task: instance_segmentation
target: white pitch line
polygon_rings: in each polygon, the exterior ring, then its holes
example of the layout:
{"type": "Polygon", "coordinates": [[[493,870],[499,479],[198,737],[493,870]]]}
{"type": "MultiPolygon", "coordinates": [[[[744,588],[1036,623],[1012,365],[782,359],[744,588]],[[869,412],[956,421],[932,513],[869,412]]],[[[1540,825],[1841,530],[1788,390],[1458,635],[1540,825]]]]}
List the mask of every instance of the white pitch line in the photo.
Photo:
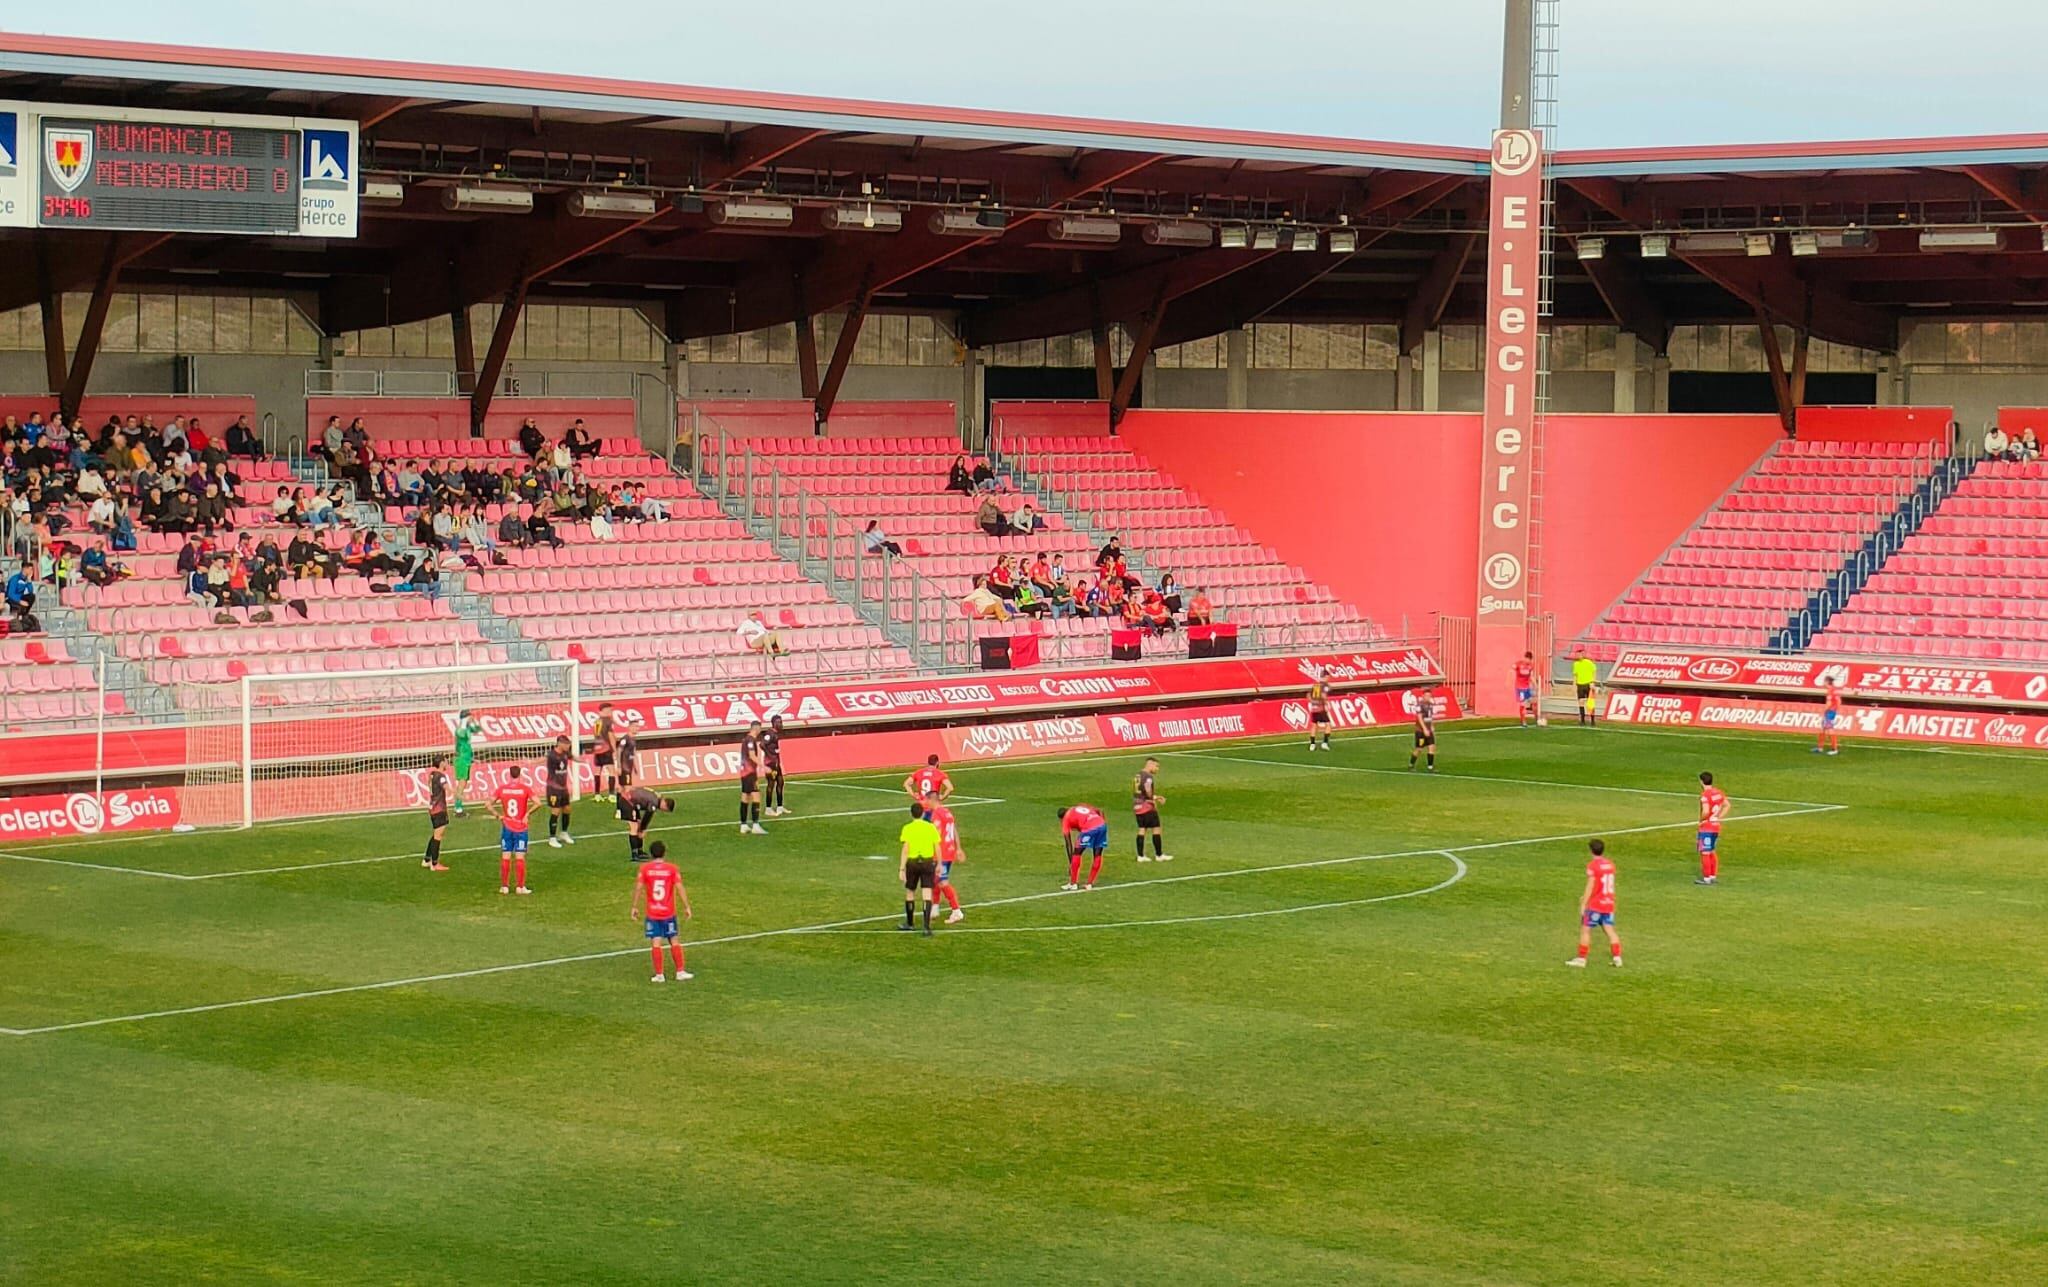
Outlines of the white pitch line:
{"type": "MultiPolygon", "coordinates": [[[[1438,772],[1429,776],[1437,778],[1508,785],[1526,785],[1578,790],[1696,799],[1696,792],[1472,774],[1438,772]]],[[[1279,761],[1190,750],[1165,753],[1179,757],[1288,768],[1403,777],[1416,776],[1413,770],[1311,762],[1279,761]]],[[[1816,806],[1826,803],[1756,797],[1730,797],[1758,804],[1816,806]]]]}
{"type": "Polygon", "coordinates": [[[192,878],[187,875],[137,868],[0,851],[0,859],[29,863],[63,866],[171,880],[186,880],[192,878]]]}
{"type": "MultiPolygon", "coordinates": [[[[1450,860],[1455,870],[1451,876],[1429,887],[1383,895],[1263,910],[1125,921],[1058,925],[967,927],[949,929],[946,934],[1013,934],[1069,932],[1166,926],[1254,919],[1373,904],[1426,896],[1442,891],[1464,879],[1469,868],[1457,855],[1446,850],[1434,851],[1450,860]]],[[[823,934],[878,934],[886,931],[850,928],[846,929],[812,931],[823,934]]],[[[1383,857],[1409,857],[1405,855],[1364,856],[1353,861],[1371,861],[1383,857]]]]}
{"type": "MultiPolygon", "coordinates": [[[[1945,743],[1915,744],[1860,737],[1851,731],[1843,731],[1848,746],[1855,752],[1872,751],[1917,754],[1955,755],[2011,761],[2040,756],[2039,750],[2022,747],[2002,749],[1974,748],[1945,743]]],[[[1711,731],[1690,729],[1636,727],[1609,723],[1599,727],[1605,733],[1693,740],[1709,740],[1751,744],[1804,742],[1782,732],[1711,731]]]]}
{"type": "MultiPolygon", "coordinates": [[[[531,970],[643,954],[646,946],[638,946],[428,975],[327,988],[27,1028],[0,1028],[0,1034],[20,1037],[367,992],[531,970]]],[[[1693,827],[1691,821],[1394,852],[1303,861],[1154,878],[1101,887],[1101,894],[1152,886],[1439,854],[1447,856],[1506,848],[1693,827]]],[[[897,920],[895,913],[809,925],[757,931],[686,943],[687,948],[694,949],[779,937],[824,934],[846,928],[897,920]]],[[[1054,890],[971,903],[978,909],[1060,898],[1089,896],[1089,891],[1054,890]]],[[[1844,805],[1826,805],[1729,819],[1744,822],[1843,810],[1844,805]]]]}

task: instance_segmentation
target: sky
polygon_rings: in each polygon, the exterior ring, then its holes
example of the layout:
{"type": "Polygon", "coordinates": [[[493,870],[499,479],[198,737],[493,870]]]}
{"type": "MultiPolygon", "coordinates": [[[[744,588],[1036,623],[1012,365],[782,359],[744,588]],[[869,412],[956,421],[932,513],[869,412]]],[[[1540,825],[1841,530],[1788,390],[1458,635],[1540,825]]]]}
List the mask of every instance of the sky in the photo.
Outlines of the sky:
{"type": "MultiPolygon", "coordinates": [[[[604,0],[592,8],[500,0],[352,0],[340,5],[241,0],[95,0],[87,6],[20,6],[7,25],[48,34],[492,66],[723,87],[1374,139],[1481,146],[1498,115],[1502,0],[1365,1],[1284,4],[1266,0],[1027,0],[1005,5],[898,0],[793,0],[715,4],[700,0],[604,0]]],[[[1861,0],[1856,4],[1741,0],[1689,6],[1651,0],[1561,0],[1559,145],[1569,148],[1972,134],[2048,132],[2048,99],[2038,84],[2038,54],[2048,39],[2048,5],[2039,0],[1861,0]]]]}

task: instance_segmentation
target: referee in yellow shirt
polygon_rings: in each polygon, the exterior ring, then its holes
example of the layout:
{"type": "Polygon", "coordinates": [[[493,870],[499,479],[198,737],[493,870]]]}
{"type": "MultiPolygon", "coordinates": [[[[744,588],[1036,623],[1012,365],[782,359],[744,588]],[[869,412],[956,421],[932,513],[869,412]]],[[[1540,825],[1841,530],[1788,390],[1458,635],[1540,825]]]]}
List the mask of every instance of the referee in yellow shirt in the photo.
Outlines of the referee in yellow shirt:
{"type": "Polygon", "coordinates": [[[915,911],[922,904],[924,936],[932,936],[932,897],[936,882],[936,861],[941,841],[940,830],[926,817],[922,803],[914,803],[909,807],[910,819],[900,830],[899,876],[904,888],[904,921],[898,928],[906,932],[916,928],[915,911]]]}
{"type": "Polygon", "coordinates": [[[1572,674],[1578,705],[1579,723],[1583,726],[1594,726],[1596,722],[1597,700],[1596,692],[1597,668],[1593,660],[1580,651],[1572,663],[1572,674]]]}

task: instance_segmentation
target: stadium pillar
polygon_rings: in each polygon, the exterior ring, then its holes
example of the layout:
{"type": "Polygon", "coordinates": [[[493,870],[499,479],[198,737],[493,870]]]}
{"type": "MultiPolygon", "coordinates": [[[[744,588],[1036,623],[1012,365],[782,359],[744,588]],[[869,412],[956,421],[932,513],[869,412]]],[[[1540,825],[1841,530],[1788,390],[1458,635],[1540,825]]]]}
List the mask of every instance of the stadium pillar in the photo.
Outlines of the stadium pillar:
{"type": "Polygon", "coordinates": [[[1091,325],[1093,345],[1093,356],[1096,378],[1097,400],[1108,402],[1114,392],[1115,374],[1110,333],[1107,325],[1102,318],[1098,298],[1091,325]]]}
{"type": "Polygon", "coordinates": [[[59,408],[67,421],[76,420],[103,335],[105,323],[121,267],[124,262],[119,238],[110,237],[61,389],[59,408]]]}
{"type": "Polygon", "coordinates": [[[982,349],[969,347],[963,352],[961,398],[959,409],[963,445],[972,450],[981,450],[988,440],[985,363],[982,349]]]}
{"type": "Polygon", "coordinates": [[[1535,436],[1539,316],[1537,309],[1544,222],[1543,142],[1532,128],[1533,0],[1506,0],[1501,122],[1492,139],[1488,206],[1480,493],[1480,525],[1471,681],[1474,707],[1481,716],[1505,716],[1515,709],[1509,676],[1529,643],[1531,568],[1530,516],[1535,500],[1530,456],[1535,436]]]}
{"type": "Polygon", "coordinates": [[[1420,354],[1420,409],[1427,412],[1435,412],[1441,410],[1442,332],[1433,330],[1425,333],[1422,339],[1420,354]]]}
{"type": "Polygon", "coordinates": [[[1251,336],[1248,328],[1239,326],[1225,332],[1226,388],[1226,408],[1236,410],[1246,409],[1249,405],[1249,377],[1251,336]]]}
{"type": "Polygon", "coordinates": [[[873,296],[872,274],[860,288],[849,310],[826,371],[814,397],[814,429],[821,434],[825,429],[855,348],[873,296]]]}
{"type": "Polygon", "coordinates": [[[488,350],[476,377],[476,386],[470,396],[471,412],[471,433],[473,437],[482,437],[487,416],[508,356],[511,341],[517,330],[526,298],[528,282],[523,276],[506,295],[494,326],[488,350]]]}
{"type": "Polygon", "coordinates": [[[1654,414],[1668,414],[1670,410],[1670,389],[1671,363],[1667,354],[1657,353],[1652,355],[1651,368],[1651,396],[1650,411],[1654,414]]]}
{"type": "Polygon", "coordinates": [[[466,396],[474,395],[477,385],[477,366],[473,336],[468,307],[458,300],[450,309],[453,354],[457,393],[466,396]]]}
{"type": "Polygon", "coordinates": [[[1141,317],[1131,338],[1132,346],[1109,401],[1109,429],[1114,434],[1134,398],[1147,367],[1169,302],[1166,285],[1162,282],[1155,292],[1149,308],[1141,317]]]}
{"type": "Polygon", "coordinates": [[[809,309],[802,277],[799,273],[793,280],[795,342],[801,396],[809,401],[817,399],[820,389],[816,340],[816,325],[809,309]]]}
{"type": "Polygon", "coordinates": [[[1394,403],[1395,410],[1415,410],[1415,358],[1413,352],[1403,351],[1396,356],[1394,403]]]}
{"type": "Polygon", "coordinates": [[[46,369],[46,391],[53,396],[62,392],[67,376],[67,368],[62,319],[62,295],[56,285],[49,260],[49,233],[37,237],[36,258],[37,285],[40,308],[46,369]]]}
{"type": "Polygon", "coordinates": [[[1624,330],[1617,333],[1614,362],[1614,381],[1612,409],[1616,414],[1634,414],[1637,409],[1637,383],[1640,365],[1639,356],[1640,347],[1637,337],[1624,330]]]}

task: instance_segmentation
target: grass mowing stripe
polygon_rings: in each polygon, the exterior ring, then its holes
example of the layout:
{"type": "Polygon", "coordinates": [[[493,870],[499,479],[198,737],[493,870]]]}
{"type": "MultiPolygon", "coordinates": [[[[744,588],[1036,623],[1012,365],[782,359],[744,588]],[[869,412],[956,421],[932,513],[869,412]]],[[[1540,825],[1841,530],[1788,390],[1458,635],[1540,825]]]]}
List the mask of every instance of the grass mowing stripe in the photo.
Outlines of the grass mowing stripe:
{"type": "MultiPolygon", "coordinates": [[[[35,1027],[0,1029],[0,1033],[21,1037],[382,990],[618,958],[645,953],[645,945],[428,975],[349,985],[35,1027]]],[[[1656,824],[1445,847],[1388,852],[1159,877],[1107,886],[1096,892],[1126,891],[1154,886],[1442,854],[1456,858],[1457,854],[1626,834],[1637,834],[1693,827],[1693,822],[1656,824]]],[[[817,934],[897,919],[894,913],[810,925],[763,930],[686,943],[691,950],[777,937],[817,934]]],[[[1088,891],[1055,890],[972,903],[977,909],[1034,902],[1051,898],[1084,896],[1088,891]]],[[[1730,819],[1745,822],[1842,810],[1848,806],[1823,805],[1730,819]]]]}

